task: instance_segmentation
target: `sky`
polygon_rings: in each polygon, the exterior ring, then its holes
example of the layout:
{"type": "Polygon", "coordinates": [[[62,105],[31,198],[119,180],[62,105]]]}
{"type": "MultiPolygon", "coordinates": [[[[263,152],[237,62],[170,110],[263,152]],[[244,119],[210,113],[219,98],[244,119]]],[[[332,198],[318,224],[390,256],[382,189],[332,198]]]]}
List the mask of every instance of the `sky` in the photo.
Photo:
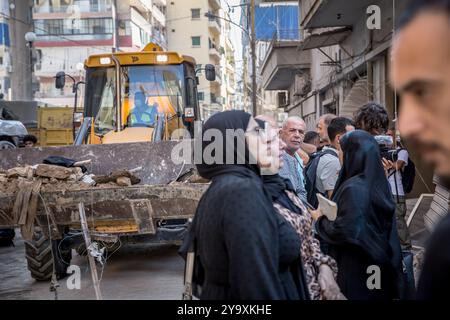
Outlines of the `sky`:
{"type": "MultiPolygon", "coordinates": [[[[242,30],[235,25],[231,24],[230,39],[233,45],[235,50],[236,70],[237,74],[239,79],[240,78],[242,62],[242,30]]],[[[230,12],[230,16],[232,21],[237,24],[240,24],[241,7],[229,8],[229,6],[235,6],[240,4],[240,0],[222,0],[222,7],[225,12],[230,12]]]]}

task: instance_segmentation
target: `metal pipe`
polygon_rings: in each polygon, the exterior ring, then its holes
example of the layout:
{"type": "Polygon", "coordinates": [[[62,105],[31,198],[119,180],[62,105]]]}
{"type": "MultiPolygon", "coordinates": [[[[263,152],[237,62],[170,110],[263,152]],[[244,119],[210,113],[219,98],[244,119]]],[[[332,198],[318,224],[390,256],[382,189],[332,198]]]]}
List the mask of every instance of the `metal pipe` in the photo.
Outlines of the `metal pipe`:
{"type": "Polygon", "coordinates": [[[122,130],[122,124],[121,111],[122,107],[121,98],[121,84],[120,63],[117,58],[113,55],[111,57],[115,65],[116,71],[116,132],[121,132],[122,130]]]}
{"type": "Polygon", "coordinates": [[[251,0],[250,8],[251,20],[251,45],[252,67],[252,102],[253,116],[257,116],[257,96],[256,65],[256,45],[255,22],[255,0],[251,0]]]}

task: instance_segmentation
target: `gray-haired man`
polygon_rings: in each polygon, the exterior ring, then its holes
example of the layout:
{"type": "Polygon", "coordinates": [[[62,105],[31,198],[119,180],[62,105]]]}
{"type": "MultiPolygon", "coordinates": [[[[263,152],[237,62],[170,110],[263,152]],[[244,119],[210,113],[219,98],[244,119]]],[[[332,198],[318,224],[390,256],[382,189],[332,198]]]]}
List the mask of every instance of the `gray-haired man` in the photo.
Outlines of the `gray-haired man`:
{"type": "Polygon", "coordinates": [[[307,202],[307,193],[306,193],[303,170],[304,166],[302,161],[297,152],[301,148],[306,130],[306,124],[300,117],[290,117],[284,123],[280,133],[280,137],[286,145],[286,150],[282,157],[284,164],[280,170],[279,175],[290,180],[301,200],[305,203],[307,202]]]}

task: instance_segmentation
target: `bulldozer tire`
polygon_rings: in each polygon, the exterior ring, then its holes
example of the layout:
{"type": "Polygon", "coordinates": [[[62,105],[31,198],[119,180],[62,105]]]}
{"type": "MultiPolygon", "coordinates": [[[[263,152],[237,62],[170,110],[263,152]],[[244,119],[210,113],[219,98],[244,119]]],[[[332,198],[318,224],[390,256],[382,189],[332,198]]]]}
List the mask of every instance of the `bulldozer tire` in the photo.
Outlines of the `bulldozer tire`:
{"type": "Polygon", "coordinates": [[[55,272],[57,279],[61,279],[67,276],[67,268],[70,264],[71,257],[72,257],[70,249],[60,248],[59,243],[60,245],[61,240],[56,240],[50,241],[38,226],[34,229],[33,240],[25,242],[25,251],[28,268],[31,274],[31,277],[38,281],[46,281],[51,280],[53,273],[54,265],[55,267],[55,272]]]}

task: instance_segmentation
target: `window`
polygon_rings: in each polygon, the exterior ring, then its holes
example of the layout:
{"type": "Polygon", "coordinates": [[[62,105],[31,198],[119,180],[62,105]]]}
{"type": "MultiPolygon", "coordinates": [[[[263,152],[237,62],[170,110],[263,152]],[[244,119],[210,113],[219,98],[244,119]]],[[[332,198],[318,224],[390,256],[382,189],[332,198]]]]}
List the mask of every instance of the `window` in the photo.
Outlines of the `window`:
{"type": "Polygon", "coordinates": [[[200,36],[193,36],[195,37],[191,37],[192,42],[192,46],[195,47],[200,47],[201,43],[200,38],[200,36]]]}
{"type": "Polygon", "coordinates": [[[193,20],[196,19],[200,19],[200,9],[198,8],[194,8],[196,9],[191,9],[191,17],[193,20]]]}
{"type": "Polygon", "coordinates": [[[200,101],[204,101],[204,92],[198,92],[198,100],[200,101]]]}
{"type": "Polygon", "coordinates": [[[88,18],[90,19],[70,20],[55,19],[39,20],[35,20],[34,24],[35,28],[34,28],[37,35],[77,35],[92,34],[96,35],[101,34],[113,34],[113,26],[112,19],[108,18],[88,18]]]}

